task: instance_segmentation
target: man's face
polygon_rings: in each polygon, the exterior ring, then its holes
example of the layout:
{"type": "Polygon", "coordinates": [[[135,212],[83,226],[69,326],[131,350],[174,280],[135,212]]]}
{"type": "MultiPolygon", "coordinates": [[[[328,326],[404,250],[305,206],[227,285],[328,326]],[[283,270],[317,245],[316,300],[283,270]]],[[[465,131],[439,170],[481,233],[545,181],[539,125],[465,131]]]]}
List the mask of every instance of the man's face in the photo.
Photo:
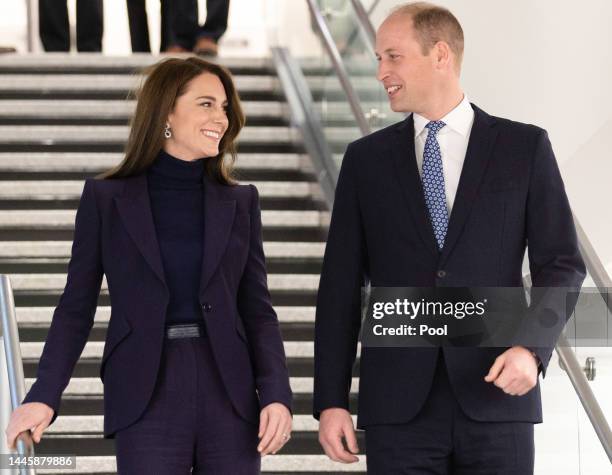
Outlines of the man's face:
{"type": "Polygon", "coordinates": [[[433,93],[436,79],[435,70],[435,62],[432,54],[423,56],[421,46],[417,41],[413,29],[411,17],[404,15],[392,15],[379,27],[376,37],[376,54],[378,63],[377,79],[382,82],[390,102],[391,110],[398,112],[422,112],[433,93]]]}

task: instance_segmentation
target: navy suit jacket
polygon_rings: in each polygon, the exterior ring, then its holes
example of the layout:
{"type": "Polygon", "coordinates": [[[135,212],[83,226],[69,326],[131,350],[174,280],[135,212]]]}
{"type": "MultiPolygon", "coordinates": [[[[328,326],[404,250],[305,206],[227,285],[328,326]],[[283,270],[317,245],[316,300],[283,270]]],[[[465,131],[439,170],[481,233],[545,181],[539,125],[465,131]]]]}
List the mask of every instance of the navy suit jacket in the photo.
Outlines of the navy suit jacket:
{"type": "MultiPolygon", "coordinates": [[[[439,253],[428,215],[415,155],[413,116],[349,144],[342,164],[336,191],[317,302],[315,339],[314,416],[318,418],[322,410],[332,407],[348,408],[349,389],[360,325],[360,289],[369,281],[372,287],[521,287],[523,258],[527,243],[533,287],[580,287],[585,275],[585,268],[579,252],[572,215],[555,158],[546,132],[538,127],[493,117],[473,105],[475,117],[443,250],[439,253]]],[[[358,426],[407,422],[417,414],[425,401],[431,385],[439,348],[382,348],[366,347],[361,350],[358,426]]],[[[467,415],[475,420],[542,422],[539,385],[522,397],[510,396],[484,379],[495,359],[505,348],[473,348],[443,347],[443,352],[454,394],[467,415]]],[[[534,348],[545,370],[553,350],[551,346],[534,348]]],[[[559,315],[566,318],[565,309],[554,302],[559,315]]]]}
{"type": "MultiPolygon", "coordinates": [[[[143,412],[153,392],[160,363],[169,293],[165,280],[149,199],[146,173],[126,178],[99,180],[87,178],[76,216],[74,238],[66,285],[55,311],[38,368],[37,378],[23,402],[44,402],[55,410],[53,422],[58,414],[61,397],[86,342],[93,323],[103,274],[106,278],[111,302],[111,313],[99,375],[104,384],[104,434],[107,438],[136,420],[143,412]]],[[[199,297],[209,340],[225,387],[236,410],[243,418],[258,424],[260,408],[272,402],[280,402],[291,408],[291,392],[285,356],[277,316],[271,304],[263,252],[261,214],[257,189],[252,185],[223,186],[205,176],[203,259],[199,297]]]]}

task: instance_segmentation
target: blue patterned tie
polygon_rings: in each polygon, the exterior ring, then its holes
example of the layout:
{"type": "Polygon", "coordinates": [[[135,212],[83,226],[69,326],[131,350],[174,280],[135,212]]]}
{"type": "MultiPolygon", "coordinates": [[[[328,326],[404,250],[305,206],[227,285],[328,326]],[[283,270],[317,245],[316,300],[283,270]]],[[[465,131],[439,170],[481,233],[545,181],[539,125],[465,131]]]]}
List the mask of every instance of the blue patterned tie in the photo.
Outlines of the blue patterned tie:
{"type": "Polygon", "coordinates": [[[448,214],[446,202],[442,158],[440,148],[437,140],[436,135],[446,124],[441,121],[431,121],[426,126],[428,133],[425,144],[422,171],[422,180],[426,202],[439,250],[443,248],[445,238],[448,226],[448,214]]]}

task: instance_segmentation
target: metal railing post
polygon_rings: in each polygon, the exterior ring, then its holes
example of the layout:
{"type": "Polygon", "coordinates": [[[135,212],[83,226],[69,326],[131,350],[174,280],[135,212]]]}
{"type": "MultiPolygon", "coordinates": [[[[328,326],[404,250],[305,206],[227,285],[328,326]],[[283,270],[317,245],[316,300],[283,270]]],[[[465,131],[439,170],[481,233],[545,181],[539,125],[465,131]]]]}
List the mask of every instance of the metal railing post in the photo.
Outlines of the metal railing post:
{"type": "Polygon", "coordinates": [[[38,31],[39,21],[38,0],[26,0],[27,28],[27,47],[29,53],[38,52],[38,31]]]}
{"type": "Polygon", "coordinates": [[[332,62],[333,67],[336,73],[349,102],[352,111],[359,128],[363,135],[368,135],[371,131],[368,121],[361,107],[360,100],[351,82],[347,71],[324,18],[314,0],[307,0],[315,24],[321,36],[321,38],[332,62]]]}
{"type": "MultiPolygon", "coordinates": [[[[4,350],[0,354],[0,367],[2,380],[0,401],[2,405],[0,409],[0,422],[2,434],[0,452],[5,454],[10,453],[6,442],[5,432],[12,410],[20,405],[25,395],[25,381],[23,369],[13,295],[9,278],[7,275],[0,274],[0,350],[4,350]],[[8,384],[4,384],[5,378],[8,384]]],[[[24,439],[20,438],[17,442],[17,454],[21,457],[26,457],[34,454],[33,442],[26,433],[24,439]]],[[[30,468],[15,469],[13,473],[23,475],[35,475],[35,470],[30,468]]]]}

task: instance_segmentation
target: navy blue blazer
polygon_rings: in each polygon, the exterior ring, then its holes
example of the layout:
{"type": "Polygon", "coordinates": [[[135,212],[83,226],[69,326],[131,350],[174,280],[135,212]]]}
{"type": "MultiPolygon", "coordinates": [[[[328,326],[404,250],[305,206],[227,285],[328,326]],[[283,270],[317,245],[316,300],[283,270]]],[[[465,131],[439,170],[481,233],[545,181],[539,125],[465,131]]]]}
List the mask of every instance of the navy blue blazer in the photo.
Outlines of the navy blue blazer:
{"type": "MultiPolygon", "coordinates": [[[[53,422],[59,411],[61,397],[86,342],[93,324],[103,273],[106,277],[111,303],[111,313],[99,375],[104,384],[104,436],[114,438],[114,432],[134,422],[143,412],[153,392],[160,363],[169,293],[165,280],[149,199],[146,173],[131,177],[105,180],[87,179],[76,215],[74,237],[66,284],[55,311],[38,368],[37,378],[23,402],[44,402],[55,410],[53,422]]],[[[254,185],[223,186],[205,176],[203,259],[199,297],[209,340],[226,389],[235,409],[243,418],[257,424],[260,408],[272,402],[280,402],[291,408],[291,392],[284,350],[277,317],[270,301],[262,242],[262,225],[258,192],[254,185]]]]}
{"type": "MultiPolygon", "coordinates": [[[[415,155],[413,116],[349,144],[340,170],[317,300],[315,341],[314,417],[329,407],[348,408],[349,390],[360,325],[360,289],[368,281],[375,287],[522,287],[522,264],[527,242],[533,287],[580,287],[585,275],[585,268],[579,252],[572,214],[547,133],[538,127],[493,117],[473,105],[475,117],[443,250],[439,253],[428,214],[415,155]]],[[[358,427],[376,424],[408,422],[419,412],[430,390],[439,348],[367,348],[361,350],[358,416],[358,427]]],[[[540,384],[522,397],[510,396],[484,379],[495,359],[505,348],[473,348],[443,347],[443,352],[454,394],[465,413],[474,420],[542,422],[540,384]]],[[[534,348],[545,371],[553,350],[553,346],[534,348]]],[[[551,302],[560,317],[566,318],[565,308],[557,302],[551,302]]]]}

